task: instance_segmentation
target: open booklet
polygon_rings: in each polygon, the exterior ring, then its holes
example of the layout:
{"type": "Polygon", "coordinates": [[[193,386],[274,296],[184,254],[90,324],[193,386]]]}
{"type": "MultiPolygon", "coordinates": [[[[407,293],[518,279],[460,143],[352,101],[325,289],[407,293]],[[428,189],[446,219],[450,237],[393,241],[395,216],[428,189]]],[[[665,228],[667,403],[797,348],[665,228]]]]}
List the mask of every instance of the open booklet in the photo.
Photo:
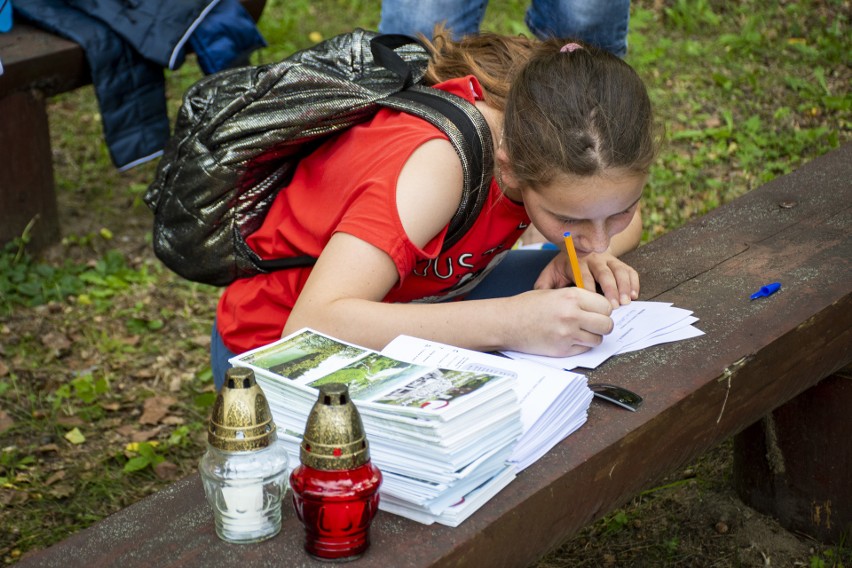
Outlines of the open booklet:
{"type": "Polygon", "coordinates": [[[439,428],[441,423],[462,417],[482,406],[484,400],[513,398],[512,384],[516,378],[508,374],[446,369],[408,362],[339,340],[309,329],[304,329],[278,341],[232,358],[231,364],[250,367],[260,375],[286,379],[282,386],[292,395],[297,397],[294,403],[311,407],[316,401],[319,386],[332,382],[348,384],[350,396],[363,415],[377,416],[416,428],[432,429],[439,428]]]}
{"type": "Polygon", "coordinates": [[[351,398],[359,409],[369,441],[373,462],[385,473],[380,508],[422,522],[457,526],[510,482],[516,475],[585,422],[592,395],[583,376],[532,363],[466,350],[401,335],[380,353],[306,329],[231,359],[232,365],[252,367],[267,397],[277,426],[294,464],[298,463],[299,447],[304,426],[322,383],[335,381],[349,384],[351,398]]]}

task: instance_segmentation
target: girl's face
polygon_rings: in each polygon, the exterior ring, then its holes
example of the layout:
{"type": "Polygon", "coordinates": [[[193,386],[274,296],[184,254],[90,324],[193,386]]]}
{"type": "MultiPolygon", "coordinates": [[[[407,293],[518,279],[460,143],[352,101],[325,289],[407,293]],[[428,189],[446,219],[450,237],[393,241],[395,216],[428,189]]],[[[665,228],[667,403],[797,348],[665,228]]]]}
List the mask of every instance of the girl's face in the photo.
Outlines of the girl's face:
{"type": "Polygon", "coordinates": [[[547,240],[559,246],[564,246],[564,232],[571,232],[578,256],[604,252],[609,248],[611,238],[629,225],[636,212],[643,188],[647,181],[647,175],[611,170],[601,175],[591,176],[577,176],[559,175],[549,185],[536,189],[521,189],[522,201],[532,222],[547,240]]]}

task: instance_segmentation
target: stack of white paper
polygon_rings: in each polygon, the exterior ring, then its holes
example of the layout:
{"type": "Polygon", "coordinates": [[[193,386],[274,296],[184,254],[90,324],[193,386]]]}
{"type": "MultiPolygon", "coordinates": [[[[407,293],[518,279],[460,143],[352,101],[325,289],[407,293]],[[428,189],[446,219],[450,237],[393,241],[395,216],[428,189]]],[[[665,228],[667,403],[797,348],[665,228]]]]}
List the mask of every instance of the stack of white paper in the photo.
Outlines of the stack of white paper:
{"type": "Polygon", "coordinates": [[[294,465],[299,463],[299,446],[308,415],[316,400],[319,385],[330,382],[342,382],[349,386],[350,397],[359,409],[369,442],[372,460],[381,469],[384,476],[381,492],[380,508],[426,523],[438,522],[455,527],[515,477],[515,467],[508,461],[523,430],[514,374],[456,370],[408,362],[337,340],[311,330],[301,330],[279,341],[230,359],[233,365],[252,368],[267,397],[276,424],[294,465]]]}
{"type": "Polygon", "coordinates": [[[514,447],[510,460],[519,472],[533,463],[558,443],[585,423],[593,395],[584,376],[576,373],[556,369],[530,361],[514,360],[494,355],[459,348],[407,336],[399,336],[381,352],[392,357],[410,362],[447,368],[502,374],[509,374],[518,376],[514,386],[520,406],[523,434],[514,447]]]}
{"type": "Polygon", "coordinates": [[[550,357],[511,351],[504,352],[508,357],[532,361],[560,369],[595,368],[614,355],[642,349],[650,346],[701,336],[703,332],[691,325],[698,321],[691,311],[675,307],[670,303],[642,301],[635,301],[613,310],[614,327],[612,332],[604,337],[601,344],[581,354],[568,357],[550,357]]]}

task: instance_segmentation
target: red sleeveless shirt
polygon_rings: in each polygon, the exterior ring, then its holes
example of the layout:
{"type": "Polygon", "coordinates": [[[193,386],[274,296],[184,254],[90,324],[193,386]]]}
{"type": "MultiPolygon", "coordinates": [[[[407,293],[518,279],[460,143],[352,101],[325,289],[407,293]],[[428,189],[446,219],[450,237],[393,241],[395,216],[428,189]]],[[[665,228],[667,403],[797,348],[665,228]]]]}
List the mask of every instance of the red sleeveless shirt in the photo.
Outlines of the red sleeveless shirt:
{"type": "MultiPolygon", "coordinates": [[[[504,197],[493,180],[490,185],[488,197],[479,216],[469,231],[449,250],[441,253],[446,228],[421,249],[409,241],[400,221],[396,204],[396,184],[403,166],[417,147],[432,139],[445,137],[441,131],[422,119],[390,109],[382,109],[370,120],[351,128],[331,139],[300,161],[291,183],[278,194],[262,226],[246,240],[250,247],[265,259],[304,255],[318,257],[333,234],[339,231],[353,235],[386,252],[396,265],[400,280],[382,301],[389,302],[433,302],[462,297],[492,269],[512,246],[530,222],[523,206],[504,197]]],[[[235,281],[226,288],[220,299],[217,311],[217,326],[227,347],[237,354],[279,339],[290,312],[311,271],[308,267],[282,270],[235,281]]],[[[445,82],[435,87],[472,101],[483,98],[481,87],[476,79],[470,76],[445,82]]]]}

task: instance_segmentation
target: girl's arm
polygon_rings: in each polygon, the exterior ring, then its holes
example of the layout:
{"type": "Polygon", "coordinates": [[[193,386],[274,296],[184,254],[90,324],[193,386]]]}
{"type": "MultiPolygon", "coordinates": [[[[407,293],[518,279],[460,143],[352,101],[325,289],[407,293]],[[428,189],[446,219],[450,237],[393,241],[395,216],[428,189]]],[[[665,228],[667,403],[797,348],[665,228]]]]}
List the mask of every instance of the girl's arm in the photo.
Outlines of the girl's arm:
{"type": "Polygon", "coordinates": [[[507,298],[427,304],[405,303],[382,303],[381,299],[397,281],[396,266],[383,251],[351,235],[337,232],[332,238],[319,258],[285,326],[284,335],[306,326],[367,347],[380,349],[397,335],[407,334],[475,350],[513,349],[533,353],[563,356],[578,353],[600,343],[602,336],[612,330],[611,307],[603,297],[588,291],[571,288],[533,291],[507,298]]]}
{"type": "MultiPolygon", "coordinates": [[[[311,273],[284,328],[284,335],[305,326],[375,349],[380,349],[397,335],[407,334],[477,350],[513,349],[548,355],[567,355],[577,353],[600,343],[603,334],[611,332],[610,306],[604,298],[585,290],[569,289],[533,291],[510,298],[428,304],[382,303],[382,299],[398,280],[395,263],[384,251],[352,235],[336,232],[325,247],[311,273]]],[[[411,241],[422,247],[445,227],[459,203],[462,184],[460,163],[448,141],[435,140],[422,145],[408,160],[398,180],[397,205],[402,223],[411,241]]]]}

